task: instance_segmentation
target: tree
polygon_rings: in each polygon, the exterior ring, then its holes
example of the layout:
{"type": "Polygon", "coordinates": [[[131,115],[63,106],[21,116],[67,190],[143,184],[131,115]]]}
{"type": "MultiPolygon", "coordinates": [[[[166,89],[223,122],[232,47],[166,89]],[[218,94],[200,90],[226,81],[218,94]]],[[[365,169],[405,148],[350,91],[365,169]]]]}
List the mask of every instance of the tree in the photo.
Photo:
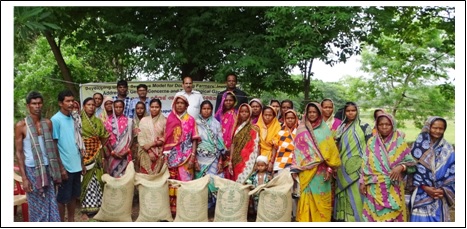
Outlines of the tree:
{"type": "Polygon", "coordinates": [[[271,44],[275,44],[275,51],[285,59],[287,65],[298,66],[303,74],[303,88],[306,104],[310,99],[310,83],[313,75],[312,68],[314,60],[321,60],[330,65],[340,62],[344,62],[351,56],[359,53],[360,47],[354,44],[362,34],[358,27],[358,14],[362,9],[359,7],[275,7],[267,11],[266,16],[270,21],[271,25],[268,31],[268,38],[271,44]]]}

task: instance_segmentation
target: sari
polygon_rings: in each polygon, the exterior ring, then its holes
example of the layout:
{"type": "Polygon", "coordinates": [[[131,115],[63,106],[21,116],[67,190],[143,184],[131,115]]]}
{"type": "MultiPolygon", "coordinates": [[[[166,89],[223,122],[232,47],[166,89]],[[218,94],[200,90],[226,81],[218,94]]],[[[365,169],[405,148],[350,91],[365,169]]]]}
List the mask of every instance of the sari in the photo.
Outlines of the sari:
{"type": "Polygon", "coordinates": [[[102,109],[103,109],[98,118],[102,120],[103,123],[107,123],[106,122],[109,116],[107,113],[107,111],[105,109],[105,104],[107,101],[111,101],[113,104],[113,101],[111,97],[105,96],[102,104],[102,109]]]}
{"type": "Polygon", "coordinates": [[[300,184],[300,196],[297,207],[296,220],[300,222],[327,222],[331,221],[332,209],[332,203],[331,180],[324,180],[328,167],[337,168],[342,163],[337,152],[337,148],[329,128],[323,120],[320,105],[317,103],[309,103],[306,107],[301,123],[297,130],[297,135],[294,141],[295,146],[291,172],[298,172],[300,184]],[[307,111],[310,106],[314,106],[319,112],[319,117],[315,122],[311,123],[307,116],[307,111]]]}
{"type": "Polygon", "coordinates": [[[278,171],[291,166],[293,158],[293,153],[295,149],[294,140],[296,136],[298,124],[298,116],[294,110],[287,110],[284,114],[284,118],[287,113],[291,113],[295,115],[296,121],[292,128],[288,127],[284,121],[281,128],[276,134],[273,139],[273,144],[276,149],[276,156],[274,160],[273,169],[274,172],[278,171]]]}
{"type": "MultiPolygon", "coordinates": [[[[196,120],[198,131],[201,141],[198,145],[197,150],[197,160],[200,167],[200,171],[195,172],[195,179],[201,178],[208,174],[224,178],[224,173],[218,173],[218,168],[220,159],[224,155],[226,151],[226,147],[224,143],[223,135],[221,125],[212,115],[205,120],[200,114],[196,120]]],[[[211,181],[208,185],[208,208],[213,207],[216,201],[216,194],[217,190],[211,181]]]]}
{"type": "MultiPolygon", "coordinates": [[[[333,113],[325,122],[328,126],[333,136],[333,138],[336,134],[337,129],[340,125],[342,123],[341,119],[337,118],[333,113]]],[[[326,99],[321,102],[322,105],[323,101],[330,101],[333,105],[334,108],[334,102],[330,99],[326,99]]]]}
{"type": "MultiPolygon", "coordinates": [[[[261,108],[260,107],[261,111],[263,109],[263,105],[261,101],[259,100],[261,99],[255,98],[254,98],[250,100],[249,105],[250,105],[250,107],[252,102],[256,102],[259,103],[261,108]]],[[[257,124],[258,121],[261,116],[261,112],[258,117],[251,118],[251,123],[253,124],[257,124]]]]}
{"type": "Polygon", "coordinates": [[[442,137],[433,144],[431,144],[430,135],[430,128],[433,123],[438,120],[444,121],[446,129],[448,123],[442,118],[436,116],[429,117],[424,126],[421,133],[418,135],[411,152],[413,156],[417,161],[416,170],[414,174],[414,184],[416,187],[411,198],[411,222],[445,222],[450,221],[449,209],[455,202],[455,156],[453,146],[442,137]],[[432,199],[420,186],[428,186],[443,189],[444,193],[443,198],[439,199],[432,199]]]}
{"type": "MultiPolygon", "coordinates": [[[[233,131],[235,126],[236,120],[237,110],[235,110],[235,106],[237,103],[237,99],[234,93],[230,91],[226,91],[223,95],[221,101],[220,106],[215,115],[215,119],[220,123],[222,129],[223,143],[225,144],[225,148],[229,151],[232,143],[233,135],[233,131]],[[224,108],[224,103],[225,99],[228,94],[234,95],[235,101],[234,105],[231,110],[225,111],[224,108]]],[[[224,168],[224,174],[227,179],[231,178],[228,171],[228,164],[230,155],[226,155],[226,158],[220,158],[225,162],[221,163],[224,168]]]]}
{"type": "MultiPolygon", "coordinates": [[[[166,154],[170,177],[168,178],[183,181],[189,181],[193,180],[194,174],[194,169],[189,167],[189,161],[195,161],[195,152],[193,152],[193,142],[200,139],[197,129],[197,126],[194,118],[188,114],[186,110],[180,115],[176,114],[175,105],[177,100],[182,99],[188,106],[189,104],[185,96],[179,95],[174,98],[172,105],[172,110],[167,119],[166,126],[165,137],[164,154],[166,154]]],[[[169,194],[171,211],[174,216],[176,212],[176,187],[169,186],[169,194]]]]}
{"type": "Polygon", "coordinates": [[[108,138],[109,134],[106,130],[101,120],[94,115],[90,117],[83,111],[81,112],[82,128],[82,136],[86,150],[86,154],[83,160],[86,167],[86,173],[83,177],[81,188],[80,200],[82,205],[81,212],[86,213],[97,213],[102,203],[103,191],[104,185],[101,179],[103,173],[102,150],[102,145],[101,138],[108,138]]]}
{"type": "MultiPolygon", "coordinates": [[[[239,123],[235,129],[232,144],[231,160],[232,172],[232,179],[238,183],[244,184],[252,172],[253,172],[257,156],[259,156],[259,129],[251,123],[251,115],[252,111],[250,106],[247,104],[240,104],[239,111],[242,106],[246,106],[250,113],[250,117],[242,123],[239,123]]],[[[240,114],[237,114],[237,120],[239,120],[240,114]]]]}
{"type": "Polygon", "coordinates": [[[117,117],[115,114],[108,118],[104,125],[106,129],[110,134],[109,138],[106,145],[105,156],[106,160],[105,164],[106,172],[111,176],[116,178],[121,177],[124,173],[128,164],[132,160],[132,156],[130,148],[132,138],[132,132],[133,120],[123,115],[123,114],[117,117]]]}
{"type": "Polygon", "coordinates": [[[272,153],[272,149],[274,145],[273,141],[274,137],[279,131],[281,127],[277,118],[276,117],[277,115],[273,107],[269,106],[266,106],[272,109],[273,115],[274,117],[270,123],[266,125],[263,120],[262,113],[261,114],[258,120],[257,125],[258,126],[260,130],[259,135],[260,133],[260,154],[267,157],[269,163],[272,153]]]}
{"type": "Polygon", "coordinates": [[[372,133],[374,136],[379,134],[378,133],[376,123],[377,118],[376,115],[377,112],[380,111],[384,113],[387,113],[383,110],[385,109],[380,108],[376,108],[373,113],[373,116],[375,121],[375,125],[373,129],[372,128],[372,133]]]}
{"type": "Polygon", "coordinates": [[[149,115],[146,111],[143,116],[144,117],[140,119],[135,113],[133,120],[133,137],[130,149],[133,155],[132,156],[134,163],[134,167],[136,172],[140,172],[140,159],[138,156],[139,149],[140,147],[138,139],[138,136],[141,131],[140,127],[140,123],[143,118],[149,115]]]}
{"type": "Polygon", "coordinates": [[[396,129],[396,124],[393,117],[387,113],[380,115],[389,119],[391,123],[393,132],[383,140],[379,134],[373,136],[368,140],[362,164],[363,172],[363,181],[366,186],[366,193],[364,196],[364,201],[362,215],[363,221],[370,222],[407,222],[407,212],[405,200],[405,195],[404,182],[394,183],[391,182],[390,175],[392,168],[400,165],[404,165],[408,168],[414,166],[416,162],[410,153],[410,149],[405,141],[402,133],[396,129]]]}
{"type": "Polygon", "coordinates": [[[159,173],[161,169],[165,159],[163,153],[162,146],[158,147],[154,146],[147,151],[142,147],[147,144],[155,142],[157,140],[164,142],[165,138],[164,134],[167,120],[167,118],[161,113],[154,117],[150,116],[146,116],[141,119],[139,126],[140,131],[137,138],[139,144],[138,146],[137,157],[139,161],[139,172],[146,174],[154,175],[159,173]],[[157,160],[152,162],[149,156],[150,153],[154,154],[157,160]]]}
{"type": "Polygon", "coordinates": [[[336,134],[336,139],[340,157],[342,163],[337,172],[336,184],[337,184],[334,203],[334,209],[333,216],[335,221],[356,222],[362,222],[363,197],[359,190],[359,182],[358,182],[361,171],[361,166],[363,161],[362,156],[364,154],[367,140],[372,136],[371,129],[367,123],[361,122],[357,105],[351,101],[345,106],[355,106],[357,110],[356,118],[347,126],[345,111],[344,107],[344,118],[342,123],[338,128],[336,134]]]}

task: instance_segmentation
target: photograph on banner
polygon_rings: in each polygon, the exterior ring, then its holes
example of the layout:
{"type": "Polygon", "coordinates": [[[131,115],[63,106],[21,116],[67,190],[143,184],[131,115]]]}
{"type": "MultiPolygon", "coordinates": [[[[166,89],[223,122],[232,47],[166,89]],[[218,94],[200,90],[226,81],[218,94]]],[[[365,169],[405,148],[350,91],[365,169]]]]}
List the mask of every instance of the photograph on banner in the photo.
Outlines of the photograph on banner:
{"type": "MultiPolygon", "coordinates": [[[[161,100],[162,106],[162,113],[167,117],[171,111],[172,101],[176,93],[183,90],[182,85],[182,81],[128,81],[128,92],[127,96],[133,98],[137,98],[138,96],[136,87],[140,84],[145,84],[148,88],[147,97],[152,98],[156,97],[161,100]]],[[[94,93],[98,92],[110,97],[117,95],[117,82],[106,82],[104,83],[88,83],[80,85],[80,101],[82,101],[88,97],[92,97],[94,93]]],[[[193,89],[200,92],[205,100],[209,100],[212,104],[216,104],[216,97],[219,92],[225,90],[225,83],[207,82],[193,81],[193,89]]]]}

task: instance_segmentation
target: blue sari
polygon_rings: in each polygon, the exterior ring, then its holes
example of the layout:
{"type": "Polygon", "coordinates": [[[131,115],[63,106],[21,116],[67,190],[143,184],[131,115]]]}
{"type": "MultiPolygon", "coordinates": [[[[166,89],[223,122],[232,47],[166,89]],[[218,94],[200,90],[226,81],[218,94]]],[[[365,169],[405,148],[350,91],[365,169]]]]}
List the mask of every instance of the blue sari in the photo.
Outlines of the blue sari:
{"type": "Polygon", "coordinates": [[[425,124],[421,132],[416,140],[412,149],[412,155],[418,162],[416,167],[416,171],[414,175],[414,186],[416,187],[411,198],[411,206],[412,208],[410,222],[445,222],[449,221],[449,208],[454,204],[455,190],[455,159],[454,148],[444,138],[440,138],[436,143],[430,144],[431,141],[429,131],[431,126],[435,121],[440,120],[446,124],[445,120],[439,117],[430,117],[425,124]],[[421,185],[444,189],[444,193],[443,198],[437,200],[430,197],[421,187],[421,185]]]}

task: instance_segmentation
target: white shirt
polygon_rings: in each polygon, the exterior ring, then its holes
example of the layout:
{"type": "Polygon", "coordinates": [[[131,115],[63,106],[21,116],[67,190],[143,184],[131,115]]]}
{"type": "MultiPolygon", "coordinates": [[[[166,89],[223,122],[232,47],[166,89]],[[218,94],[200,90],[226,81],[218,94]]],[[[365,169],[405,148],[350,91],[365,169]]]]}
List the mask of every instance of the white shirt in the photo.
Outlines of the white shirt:
{"type": "Polygon", "coordinates": [[[204,100],[202,95],[200,92],[193,90],[192,91],[190,94],[186,93],[183,89],[183,91],[177,92],[175,96],[182,95],[186,97],[189,103],[188,109],[187,110],[188,114],[192,116],[194,119],[198,119],[197,118],[200,113],[200,106],[201,104],[204,100]]]}

